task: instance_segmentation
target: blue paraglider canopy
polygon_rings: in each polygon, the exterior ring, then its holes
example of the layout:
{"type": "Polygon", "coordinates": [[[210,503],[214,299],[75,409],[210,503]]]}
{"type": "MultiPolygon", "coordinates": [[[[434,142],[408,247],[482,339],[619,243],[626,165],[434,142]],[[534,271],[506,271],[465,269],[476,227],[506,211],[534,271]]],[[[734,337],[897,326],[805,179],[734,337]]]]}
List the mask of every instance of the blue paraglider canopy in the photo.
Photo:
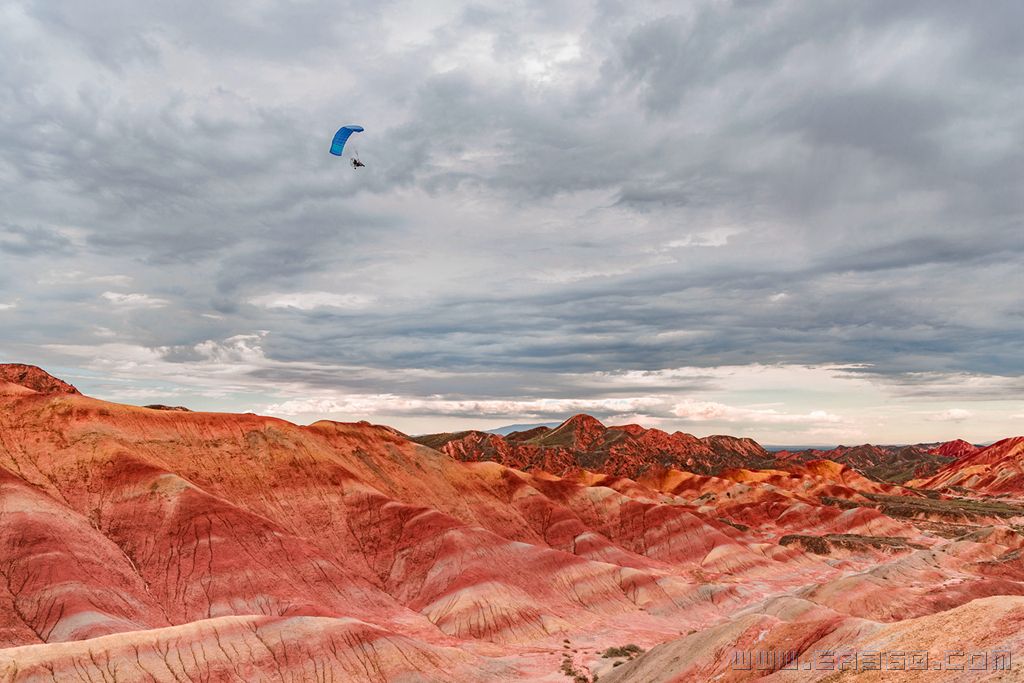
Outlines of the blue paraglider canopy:
{"type": "Polygon", "coordinates": [[[334,136],[331,147],[330,153],[337,156],[342,156],[345,144],[349,137],[354,133],[359,132],[363,132],[363,127],[358,125],[347,125],[341,127],[334,136]]]}

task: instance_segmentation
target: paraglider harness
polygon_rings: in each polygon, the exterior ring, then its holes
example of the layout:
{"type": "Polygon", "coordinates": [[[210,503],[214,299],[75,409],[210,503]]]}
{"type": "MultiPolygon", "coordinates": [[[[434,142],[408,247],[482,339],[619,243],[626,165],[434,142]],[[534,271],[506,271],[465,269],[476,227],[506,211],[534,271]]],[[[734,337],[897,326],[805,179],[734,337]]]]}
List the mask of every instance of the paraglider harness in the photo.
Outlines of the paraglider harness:
{"type": "Polygon", "coordinates": [[[357,169],[361,167],[365,167],[365,164],[360,161],[357,149],[355,152],[355,156],[352,157],[350,161],[353,169],[357,169]]]}

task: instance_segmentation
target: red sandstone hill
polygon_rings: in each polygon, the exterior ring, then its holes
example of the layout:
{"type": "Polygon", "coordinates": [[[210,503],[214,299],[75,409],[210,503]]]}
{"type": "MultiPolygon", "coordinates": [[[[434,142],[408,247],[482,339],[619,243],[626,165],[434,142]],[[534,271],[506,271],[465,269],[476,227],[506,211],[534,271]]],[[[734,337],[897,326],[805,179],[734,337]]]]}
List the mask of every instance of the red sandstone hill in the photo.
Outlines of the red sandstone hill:
{"type": "Polygon", "coordinates": [[[537,469],[560,474],[579,468],[635,478],[652,467],[679,468],[701,473],[713,473],[728,467],[770,465],[774,460],[765,449],[751,439],[726,436],[697,437],[681,432],[670,433],[633,424],[607,427],[589,415],[576,415],[555,428],[540,427],[503,436],[477,431],[435,434],[414,437],[415,441],[439,450],[463,461],[493,461],[519,469],[537,469]]]}
{"type": "MultiPolygon", "coordinates": [[[[484,681],[703,680],[729,670],[733,649],[762,642],[804,650],[841,641],[896,650],[925,649],[934,634],[958,632],[987,649],[1019,646],[1024,538],[1017,531],[1024,509],[1006,502],[929,497],[867,479],[838,462],[814,461],[769,471],[724,466],[716,476],[651,466],[640,480],[575,468],[565,478],[537,469],[528,473],[493,462],[462,462],[384,427],[323,421],[305,427],[268,417],[149,409],[115,404],[80,395],[44,373],[0,366],[0,644],[0,675],[4,680],[163,681],[484,681]]],[[[546,449],[577,447],[597,453],[644,437],[660,443],[666,436],[635,427],[609,428],[578,420],[543,434],[546,449]]]]}
{"type": "Polygon", "coordinates": [[[991,445],[960,457],[930,477],[924,477],[909,483],[924,488],[943,490],[944,489],[981,494],[1010,496],[1024,499],[1024,437],[1014,437],[1001,440],[991,445]]]}
{"type": "Polygon", "coordinates": [[[981,448],[961,439],[957,439],[952,441],[941,443],[933,447],[929,451],[930,453],[958,459],[977,453],[981,448]]]}

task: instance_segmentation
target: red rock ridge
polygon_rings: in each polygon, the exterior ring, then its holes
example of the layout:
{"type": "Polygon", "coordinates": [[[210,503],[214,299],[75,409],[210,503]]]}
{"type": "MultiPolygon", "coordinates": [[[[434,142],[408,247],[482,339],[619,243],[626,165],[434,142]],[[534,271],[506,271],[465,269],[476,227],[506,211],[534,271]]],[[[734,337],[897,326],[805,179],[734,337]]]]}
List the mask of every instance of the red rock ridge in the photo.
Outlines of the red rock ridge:
{"type": "Polygon", "coordinates": [[[977,453],[981,448],[961,439],[957,439],[952,441],[942,443],[930,449],[929,453],[955,458],[959,459],[977,453]]]}
{"type": "Polygon", "coordinates": [[[539,427],[523,432],[514,432],[504,437],[479,431],[426,435],[414,439],[464,461],[493,461],[519,469],[540,469],[557,474],[563,474],[577,468],[635,478],[651,467],[672,467],[710,474],[725,467],[763,466],[774,461],[769,453],[752,439],[727,436],[712,436],[701,439],[682,432],[671,433],[634,424],[608,427],[589,415],[576,415],[553,429],[539,427]]]}

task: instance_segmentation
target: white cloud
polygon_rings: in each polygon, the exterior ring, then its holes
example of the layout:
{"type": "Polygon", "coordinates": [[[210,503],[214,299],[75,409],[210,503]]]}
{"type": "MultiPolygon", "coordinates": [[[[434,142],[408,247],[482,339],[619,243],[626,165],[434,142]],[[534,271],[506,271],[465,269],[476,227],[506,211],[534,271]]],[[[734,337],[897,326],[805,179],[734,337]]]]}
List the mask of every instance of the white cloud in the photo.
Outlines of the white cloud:
{"type": "Polygon", "coordinates": [[[268,414],[283,416],[313,415],[445,415],[486,416],[515,418],[522,417],[561,417],[578,413],[624,413],[633,414],[664,405],[664,397],[640,397],[592,399],[478,400],[453,400],[439,396],[419,398],[386,394],[354,394],[345,396],[290,400],[266,406],[268,414]]]}
{"type": "Polygon", "coordinates": [[[962,422],[974,416],[974,413],[969,410],[957,408],[953,408],[931,414],[927,419],[936,422],[962,422]]]}
{"type": "MultiPolygon", "coordinates": [[[[722,365],[706,367],[687,366],[654,370],[635,370],[612,372],[598,372],[585,376],[593,379],[593,386],[629,387],[634,386],[657,387],[687,387],[696,382],[707,382],[709,386],[724,391],[762,390],[776,392],[788,390],[801,390],[849,392],[854,390],[865,391],[872,385],[868,378],[857,372],[865,366],[853,364],[841,365],[835,364],[809,365],[752,363],[745,365],[722,365]]],[[[683,334],[680,338],[696,338],[696,333],[683,334]]]]}
{"type": "MultiPolygon", "coordinates": [[[[151,386],[159,382],[162,388],[173,384],[188,387],[198,396],[223,396],[234,391],[255,394],[262,390],[265,383],[255,376],[258,371],[276,365],[267,359],[261,347],[262,333],[232,336],[220,341],[208,340],[187,348],[153,347],[114,342],[86,345],[50,344],[43,347],[62,356],[80,359],[83,366],[108,381],[122,380],[151,386]],[[172,353],[182,356],[183,360],[169,360],[172,353]]],[[[131,399],[131,395],[121,390],[109,391],[97,397],[113,400],[131,399]]],[[[288,383],[281,383],[278,390],[288,390],[288,383]]]]}
{"type": "Polygon", "coordinates": [[[133,280],[131,276],[119,274],[101,275],[90,275],[78,270],[64,271],[52,270],[38,279],[38,283],[42,285],[81,284],[101,284],[124,287],[129,286],[133,280]]]}
{"type": "Polygon", "coordinates": [[[0,311],[11,310],[17,307],[17,303],[13,302],[9,302],[7,303],[0,303],[0,311]]]}
{"type": "Polygon", "coordinates": [[[251,298],[249,303],[266,308],[293,308],[306,311],[318,308],[334,308],[355,310],[365,308],[375,302],[372,297],[356,294],[343,294],[320,291],[311,291],[307,292],[281,293],[272,293],[251,298]]]}
{"type": "Polygon", "coordinates": [[[102,298],[110,302],[116,306],[126,308],[159,308],[168,305],[169,301],[140,293],[120,293],[107,291],[102,294],[102,298]]]}
{"type": "Polygon", "coordinates": [[[756,408],[731,406],[718,402],[687,399],[674,405],[672,411],[674,415],[692,421],[738,422],[756,424],[808,424],[839,423],[844,420],[839,416],[822,410],[816,410],[803,414],[781,412],[773,408],[756,408]]]}
{"type": "Polygon", "coordinates": [[[224,365],[241,364],[250,368],[260,365],[267,360],[261,345],[264,334],[235,335],[220,342],[209,340],[200,343],[194,346],[194,350],[207,361],[224,365]]]}
{"type": "Polygon", "coordinates": [[[547,283],[568,283],[581,281],[594,278],[607,278],[626,274],[635,269],[631,266],[602,269],[568,268],[542,271],[533,276],[538,282],[547,283]]]}
{"type": "Polygon", "coordinates": [[[581,50],[578,37],[572,35],[562,36],[561,41],[546,45],[535,46],[531,53],[523,56],[519,63],[519,71],[524,78],[537,83],[547,84],[556,80],[564,71],[566,65],[579,59],[581,55],[581,50]]]}
{"type": "Polygon", "coordinates": [[[671,240],[665,243],[662,249],[667,250],[694,247],[721,247],[727,245],[730,237],[739,234],[742,230],[734,228],[722,228],[703,232],[698,232],[689,234],[682,238],[671,240]]]}

